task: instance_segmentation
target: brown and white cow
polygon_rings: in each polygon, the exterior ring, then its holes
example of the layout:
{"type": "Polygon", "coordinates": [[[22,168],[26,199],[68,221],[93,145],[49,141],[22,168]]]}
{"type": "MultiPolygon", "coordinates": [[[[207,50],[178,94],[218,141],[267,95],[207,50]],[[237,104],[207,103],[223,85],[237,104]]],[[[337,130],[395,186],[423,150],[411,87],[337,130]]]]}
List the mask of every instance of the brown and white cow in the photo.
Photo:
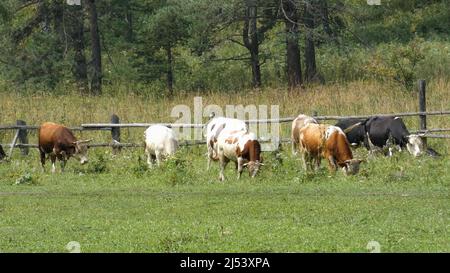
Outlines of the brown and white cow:
{"type": "Polygon", "coordinates": [[[52,173],[54,173],[56,169],[55,164],[57,157],[61,162],[61,171],[63,171],[67,160],[72,156],[73,156],[79,159],[81,164],[84,164],[88,162],[87,153],[88,148],[86,144],[89,140],[78,140],[73,134],[71,130],[64,126],[50,122],[44,122],[39,129],[39,148],[41,163],[44,170],[45,159],[46,154],[49,154],[52,164],[52,173]]]}
{"type": "Polygon", "coordinates": [[[217,143],[219,136],[223,133],[228,133],[232,131],[248,131],[248,127],[244,121],[238,119],[222,117],[217,117],[210,120],[207,125],[206,130],[207,160],[208,158],[207,164],[207,168],[209,171],[210,167],[211,161],[218,161],[217,143]]]}
{"type": "Polygon", "coordinates": [[[238,179],[240,178],[244,167],[248,167],[249,174],[252,178],[255,177],[263,163],[261,163],[261,146],[255,135],[255,134],[247,132],[243,130],[226,132],[220,134],[217,142],[218,157],[220,164],[220,175],[219,179],[222,181],[225,179],[224,172],[226,165],[231,161],[235,162],[238,173],[238,179]]]}
{"type": "Polygon", "coordinates": [[[303,159],[305,171],[307,170],[309,165],[312,169],[312,161],[316,160],[316,168],[320,165],[321,158],[327,159],[329,164],[329,170],[333,172],[339,167],[343,170],[346,175],[355,174],[359,171],[359,166],[362,160],[354,159],[349,143],[343,131],[338,127],[330,125],[318,124],[309,123],[300,130],[299,138],[300,140],[299,149],[303,159]]]}
{"type": "Polygon", "coordinates": [[[313,118],[309,116],[302,114],[301,114],[295,118],[292,123],[291,130],[291,135],[292,153],[296,155],[299,143],[299,137],[300,129],[304,127],[306,125],[310,123],[313,123],[318,124],[318,122],[313,118]]]}

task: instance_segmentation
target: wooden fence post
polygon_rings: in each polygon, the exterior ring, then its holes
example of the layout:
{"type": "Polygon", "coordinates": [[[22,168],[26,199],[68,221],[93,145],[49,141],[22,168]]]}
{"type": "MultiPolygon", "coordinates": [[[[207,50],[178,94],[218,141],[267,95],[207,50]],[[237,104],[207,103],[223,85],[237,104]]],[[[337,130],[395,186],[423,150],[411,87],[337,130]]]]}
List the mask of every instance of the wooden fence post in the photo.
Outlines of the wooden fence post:
{"type": "MultiPolygon", "coordinates": [[[[419,94],[419,111],[422,112],[426,112],[426,84],[425,80],[419,80],[418,84],[419,94]]],[[[424,132],[427,128],[426,115],[421,115],[419,116],[420,122],[420,130],[424,132]]],[[[425,148],[427,147],[427,139],[424,137],[422,138],[425,148]]]]}
{"type": "MultiPolygon", "coordinates": [[[[27,133],[28,133],[27,129],[19,129],[19,135],[18,133],[19,142],[22,144],[28,144],[28,137],[27,133]]],[[[29,147],[20,147],[21,153],[24,157],[25,156],[29,154],[29,147]]],[[[25,126],[26,124],[26,122],[22,120],[17,120],[16,123],[18,125],[25,126]]]]}
{"type": "Polygon", "coordinates": [[[12,154],[15,146],[17,142],[19,136],[20,130],[17,130],[12,142],[10,146],[10,149],[8,155],[8,159],[11,159],[12,154]]]}
{"type": "MultiPolygon", "coordinates": [[[[113,149],[113,154],[116,154],[121,151],[121,147],[114,146],[114,143],[120,143],[120,127],[112,127],[111,129],[111,133],[113,141],[113,146],[112,151],[113,149]]],[[[114,124],[119,124],[120,122],[120,121],[119,117],[115,114],[114,113],[111,117],[111,123],[114,124]]]]}

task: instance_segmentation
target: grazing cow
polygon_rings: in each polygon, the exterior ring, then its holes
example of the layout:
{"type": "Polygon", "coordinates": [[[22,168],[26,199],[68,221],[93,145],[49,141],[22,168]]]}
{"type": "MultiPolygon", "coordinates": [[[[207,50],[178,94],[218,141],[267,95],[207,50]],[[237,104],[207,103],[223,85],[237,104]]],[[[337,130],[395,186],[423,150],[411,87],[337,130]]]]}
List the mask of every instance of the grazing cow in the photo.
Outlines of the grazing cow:
{"type": "Polygon", "coordinates": [[[352,118],[348,119],[343,119],[339,120],[337,124],[334,125],[342,129],[346,134],[347,139],[352,146],[359,146],[363,143],[366,147],[367,146],[365,128],[363,124],[362,123],[366,120],[364,119],[356,119],[352,118]]]}
{"type": "Polygon", "coordinates": [[[218,159],[217,145],[217,141],[219,137],[222,133],[225,133],[233,131],[243,131],[247,132],[248,128],[245,122],[241,120],[229,118],[222,117],[218,117],[210,120],[211,121],[207,124],[206,133],[207,156],[208,158],[207,167],[208,171],[212,160],[217,161],[218,159]]]}
{"type": "Polygon", "coordinates": [[[303,161],[305,170],[312,166],[314,160],[316,163],[316,167],[320,167],[321,158],[327,159],[329,164],[329,170],[333,172],[339,167],[343,170],[346,175],[355,174],[359,171],[359,166],[362,160],[354,159],[347,139],[344,132],[338,127],[330,125],[318,124],[310,123],[300,129],[299,136],[300,141],[299,148],[303,161]]]}
{"type": "MultiPolygon", "coordinates": [[[[419,135],[409,133],[402,119],[398,117],[386,116],[376,116],[370,118],[363,122],[369,145],[379,147],[389,146],[389,144],[398,145],[400,151],[405,147],[415,158],[424,152],[424,145],[419,135]]],[[[389,149],[389,155],[392,155],[392,149],[389,149]]]]}
{"type": "Polygon", "coordinates": [[[291,130],[291,135],[292,153],[296,155],[299,143],[299,133],[301,128],[303,128],[306,124],[313,123],[318,124],[318,123],[315,119],[311,117],[306,115],[301,114],[295,118],[292,123],[291,130]]]}
{"type": "Polygon", "coordinates": [[[6,156],[6,155],[3,149],[2,145],[0,145],[0,160],[4,159],[6,156]]]}
{"type": "Polygon", "coordinates": [[[387,148],[389,150],[388,154],[392,156],[392,145],[396,145],[400,147],[400,150],[405,147],[412,155],[417,156],[423,153],[424,148],[423,143],[419,135],[411,134],[408,131],[402,119],[398,117],[386,116],[375,116],[365,120],[357,119],[346,119],[339,121],[336,125],[344,130],[350,143],[355,143],[359,144],[363,142],[365,146],[371,153],[377,150],[387,148]]]}
{"type": "Polygon", "coordinates": [[[262,166],[260,152],[261,154],[261,146],[255,135],[244,130],[237,131],[225,132],[218,137],[217,146],[218,158],[220,162],[220,175],[219,179],[222,181],[225,179],[224,174],[224,170],[229,161],[234,161],[238,172],[238,179],[240,178],[244,167],[247,166],[249,174],[252,178],[255,177],[259,170],[260,166],[262,166]]]}
{"type": "Polygon", "coordinates": [[[64,171],[64,168],[68,159],[73,156],[79,159],[81,164],[84,164],[88,162],[87,153],[88,148],[86,144],[89,140],[78,140],[73,134],[71,130],[64,126],[50,122],[44,122],[39,129],[39,142],[38,146],[40,154],[41,163],[43,170],[45,164],[46,154],[49,154],[52,164],[52,173],[54,173],[56,169],[55,164],[57,157],[61,162],[61,172],[64,171]]]}
{"type": "Polygon", "coordinates": [[[151,168],[155,160],[156,160],[158,167],[160,164],[162,159],[174,154],[178,147],[178,143],[177,139],[173,130],[165,126],[159,125],[153,125],[148,128],[144,133],[145,141],[145,152],[147,155],[147,162],[151,168]]]}

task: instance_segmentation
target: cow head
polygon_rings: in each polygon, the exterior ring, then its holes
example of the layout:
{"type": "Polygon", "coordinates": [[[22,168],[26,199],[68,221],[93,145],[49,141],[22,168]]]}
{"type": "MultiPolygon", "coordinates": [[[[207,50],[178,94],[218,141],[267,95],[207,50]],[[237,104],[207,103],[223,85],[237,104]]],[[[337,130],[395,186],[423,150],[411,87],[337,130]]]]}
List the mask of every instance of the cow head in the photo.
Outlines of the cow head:
{"type": "Polygon", "coordinates": [[[424,145],[422,140],[420,136],[415,134],[412,134],[407,137],[408,141],[407,145],[407,149],[410,153],[411,154],[416,157],[420,155],[424,152],[424,145]]]}
{"type": "Polygon", "coordinates": [[[87,143],[91,141],[93,139],[88,139],[90,140],[81,140],[73,142],[75,149],[74,157],[75,157],[80,160],[80,164],[82,164],[82,165],[88,162],[87,152],[88,148],[87,143]]]}
{"type": "Polygon", "coordinates": [[[359,171],[359,167],[361,162],[363,162],[363,160],[357,159],[352,159],[344,161],[345,165],[346,166],[342,167],[343,170],[346,175],[353,175],[358,173],[359,171]]]}
{"type": "Polygon", "coordinates": [[[261,166],[265,165],[259,161],[250,161],[250,162],[243,164],[243,167],[247,166],[249,173],[249,175],[253,178],[255,177],[258,172],[261,166]]]}

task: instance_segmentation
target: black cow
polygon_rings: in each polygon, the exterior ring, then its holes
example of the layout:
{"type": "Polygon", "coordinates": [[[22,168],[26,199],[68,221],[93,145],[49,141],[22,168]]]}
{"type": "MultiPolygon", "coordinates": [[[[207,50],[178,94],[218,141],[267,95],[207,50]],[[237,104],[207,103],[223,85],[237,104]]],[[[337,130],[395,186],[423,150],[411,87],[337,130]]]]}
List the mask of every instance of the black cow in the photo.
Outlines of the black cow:
{"type": "Polygon", "coordinates": [[[367,148],[368,147],[366,141],[366,135],[364,125],[361,124],[367,120],[363,119],[359,119],[354,118],[350,119],[345,119],[339,120],[337,124],[334,126],[340,127],[341,129],[345,131],[346,135],[349,142],[352,146],[360,146],[361,144],[365,144],[367,148]],[[361,123],[355,126],[354,126],[356,123],[361,123]],[[352,126],[354,127],[350,129],[351,125],[352,126]]]}
{"type": "Polygon", "coordinates": [[[376,147],[381,148],[391,145],[397,145],[401,148],[407,148],[409,152],[415,156],[420,155],[423,151],[423,143],[421,139],[418,135],[410,134],[401,118],[390,116],[376,116],[363,120],[351,119],[341,120],[336,126],[341,127],[344,131],[353,125],[357,124],[353,129],[346,133],[348,138],[351,143],[359,143],[363,142],[365,146],[368,150],[372,150],[376,147]]]}

